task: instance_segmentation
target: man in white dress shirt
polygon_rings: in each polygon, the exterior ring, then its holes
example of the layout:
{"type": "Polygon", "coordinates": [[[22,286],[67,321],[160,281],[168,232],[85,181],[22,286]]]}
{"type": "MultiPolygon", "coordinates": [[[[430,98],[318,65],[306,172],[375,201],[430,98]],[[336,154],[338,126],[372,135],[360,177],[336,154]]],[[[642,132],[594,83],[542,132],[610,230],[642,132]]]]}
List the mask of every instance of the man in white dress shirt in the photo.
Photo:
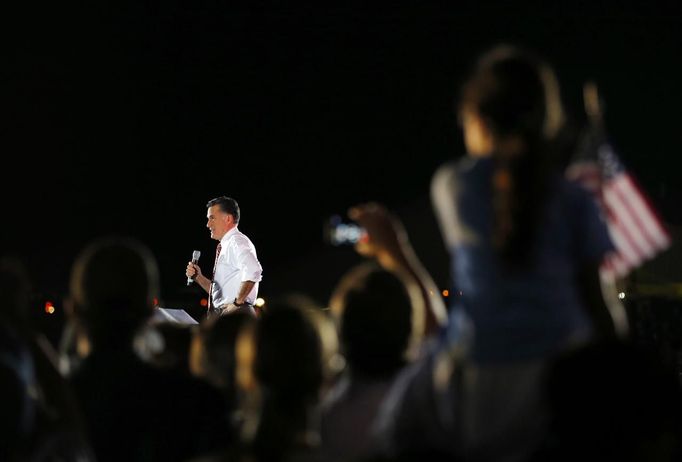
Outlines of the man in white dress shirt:
{"type": "Polygon", "coordinates": [[[192,279],[202,287],[209,295],[209,302],[207,316],[231,314],[239,311],[243,311],[255,316],[254,304],[257,296],[259,284],[262,278],[262,267],[257,258],[256,250],[251,240],[238,229],[240,217],[240,210],[237,201],[227,196],[221,196],[209,201],[207,205],[207,227],[210,231],[212,239],[219,241],[216,251],[216,256],[212,278],[205,277],[197,263],[188,262],[186,276],[192,279]]]}

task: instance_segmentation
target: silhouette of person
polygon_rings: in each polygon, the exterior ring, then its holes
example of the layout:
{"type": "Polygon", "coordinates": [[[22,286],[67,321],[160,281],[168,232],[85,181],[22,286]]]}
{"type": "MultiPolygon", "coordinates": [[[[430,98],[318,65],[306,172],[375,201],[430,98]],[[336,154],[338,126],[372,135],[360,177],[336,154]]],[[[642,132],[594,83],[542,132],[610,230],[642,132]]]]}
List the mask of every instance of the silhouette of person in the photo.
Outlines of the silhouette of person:
{"type": "Polygon", "coordinates": [[[149,249],[134,239],[112,237],[95,240],[81,252],[73,266],[68,311],[71,321],[77,324],[79,353],[85,357],[70,377],[84,412],[98,461],[180,461],[227,443],[230,437],[222,396],[216,389],[186,374],[154,367],[140,359],[133,346],[135,337],[153,313],[153,299],[158,298],[159,278],[157,264],[149,249]]]}
{"type": "Polygon", "coordinates": [[[320,332],[308,308],[297,304],[294,299],[283,298],[272,302],[259,321],[241,333],[237,342],[238,382],[241,388],[252,394],[252,419],[247,417],[242,435],[252,454],[260,461],[293,460],[316,460],[319,452],[319,434],[315,416],[324,379],[323,348],[320,332]]]}
{"type": "Polygon", "coordinates": [[[0,460],[39,462],[53,460],[89,462],[95,459],[87,439],[83,417],[71,388],[61,375],[57,367],[57,355],[47,338],[33,327],[28,315],[31,290],[27,272],[23,264],[18,260],[5,257],[0,260],[0,393],[3,397],[3,409],[0,420],[0,460]]]}
{"type": "Polygon", "coordinates": [[[236,341],[240,330],[253,321],[253,317],[244,311],[227,316],[212,317],[203,321],[193,335],[191,342],[189,356],[189,366],[192,374],[205,380],[222,391],[224,395],[231,424],[237,432],[240,426],[242,418],[238,405],[238,395],[235,382],[236,360],[235,351],[236,341]]]}
{"type": "Polygon", "coordinates": [[[424,309],[418,288],[407,279],[403,279],[370,261],[352,268],[339,282],[330,300],[330,308],[338,325],[341,348],[347,366],[341,377],[327,394],[322,404],[321,415],[321,434],[324,451],[329,460],[356,460],[371,453],[370,429],[377,410],[396,374],[408,361],[409,349],[413,342],[413,319],[424,309]]]}
{"type": "MultiPolygon", "coordinates": [[[[321,432],[324,455],[331,460],[363,460],[376,452],[375,441],[370,431],[380,405],[400,370],[420,355],[420,351],[430,344],[447,320],[445,305],[437,286],[422,264],[411,244],[401,220],[379,203],[371,202],[353,206],[347,214],[365,231],[365,237],[356,244],[357,253],[373,260],[358,265],[341,278],[331,297],[330,308],[337,322],[343,351],[347,366],[340,379],[327,395],[321,408],[321,432]]],[[[436,451],[410,453],[410,457],[438,460],[447,455],[436,451]]]]}
{"type": "Polygon", "coordinates": [[[395,453],[422,448],[439,449],[466,460],[514,461],[527,459],[544,438],[548,424],[548,410],[544,390],[548,363],[559,353],[597,338],[611,338],[619,331],[609,308],[622,310],[622,306],[607,307],[597,267],[605,254],[613,248],[604,222],[592,196],[584,189],[565,180],[553,161],[554,141],[564,122],[558,84],[551,67],[527,51],[500,45],[482,56],[462,89],[459,111],[468,157],[442,166],[433,176],[432,199],[445,242],[451,254],[452,292],[457,294],[450,309],[450,321],[439,345],[414,366],[402,374],[384,404],[376,425],[384,450],[395,453]]]}

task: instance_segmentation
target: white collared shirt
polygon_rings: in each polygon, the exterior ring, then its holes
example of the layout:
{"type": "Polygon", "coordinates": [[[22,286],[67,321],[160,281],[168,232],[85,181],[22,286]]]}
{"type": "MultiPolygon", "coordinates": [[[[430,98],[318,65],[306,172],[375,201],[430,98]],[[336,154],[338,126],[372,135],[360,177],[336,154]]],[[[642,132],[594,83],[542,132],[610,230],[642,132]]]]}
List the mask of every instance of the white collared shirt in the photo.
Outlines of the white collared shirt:
{"type": "Polygon", "coordinates": [[[235,227],[225,234],[220,242],[221,250],[218,256],[212,289],[212,299],[214,308],[233,302],[237,295],[242,281],[252,281],[256,283],[244,301],[253,305],[257,296],[259,284],[262,278],[262,267],[257,258],[255,247],[248,237],[243,234],[235,227]]]}

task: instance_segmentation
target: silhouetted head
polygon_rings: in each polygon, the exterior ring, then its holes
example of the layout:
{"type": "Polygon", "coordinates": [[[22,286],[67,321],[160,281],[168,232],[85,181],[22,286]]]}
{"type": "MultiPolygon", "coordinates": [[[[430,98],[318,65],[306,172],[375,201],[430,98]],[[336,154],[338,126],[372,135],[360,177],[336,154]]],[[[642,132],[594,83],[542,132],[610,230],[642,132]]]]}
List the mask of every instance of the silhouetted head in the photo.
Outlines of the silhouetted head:
{"type": "Polygon", "coordinates": [[[522,140],[551,139],[556,135],[563,122],[563,113],[557,80],[553,70],[545,63],[527,51],[510,46],[503,45],[494,48],[480,57],[471,75],[462,88],[459,109],[467,139],[467,129],[474,127],[467,124],[474,117],[478,117],[492,136],[492,140],[495,145],[508,136],[520,136],[522,140]]]}
{"type": "Polygon", "coordinates": [[[240,333],[237,346],[238,376],[241,387],[247,390],[256,384],[265,397],[294,405],[317,401],[324,377],[323,364],[323,349],[319,331],[315,321],[308,310],[285,299],[271,301],[267,310],[257,322],[240,333]]]}
{"type": "Polygon", "coordinates": [[[245,312],[237,312],[230,315],[211,318],[201,323],[194,335],[191,343],[190,356],[190,369],[193,374],[203,378],[219,388],[231,392],[234,388],[235,366],[235,346],[237,337],[241,328],[253,321],[253,317],[245,312]]]}
{"type": "Polygon", "coordinates": [[[419,300],[410,289],[407,282],[372,262],[355,266],[339,282],[331,298],[330,307],[339,326],[340,338],[343,352],[352,371],[371,376],[381,376],[393,373],[405,363],[406,353],[412,337],[413,329],[414,304],[419,300]]]}
{"type": "Polygon", "coordinates": [[[154,304],[154,299],[158,297],[159,285],[159,274],[155,259],[149,249],[139,242],[131,239],[113,237],[99,239],[87,246],[77,258],[72,269],[70,293],[71,312],[88,331],[90,339],[94,344],[108,342],[120,343],[129,341],[139,326],[151,315],[154,304]]]}

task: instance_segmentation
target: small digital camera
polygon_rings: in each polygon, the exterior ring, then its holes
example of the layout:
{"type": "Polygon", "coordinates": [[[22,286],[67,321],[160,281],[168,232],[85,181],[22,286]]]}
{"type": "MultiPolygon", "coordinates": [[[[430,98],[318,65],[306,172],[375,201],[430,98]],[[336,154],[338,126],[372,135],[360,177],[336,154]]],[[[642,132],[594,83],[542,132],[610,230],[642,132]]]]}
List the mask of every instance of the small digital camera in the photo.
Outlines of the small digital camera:
{"type": "Polygon", "coordinates": [[[356,223],[348,220],[344,220],[340,215],[332,215],[325,224],[324,229],[324,236],[325,242],[334,246],[353,245],[357,243],[366,233],[364,229],[356,223]]]}

